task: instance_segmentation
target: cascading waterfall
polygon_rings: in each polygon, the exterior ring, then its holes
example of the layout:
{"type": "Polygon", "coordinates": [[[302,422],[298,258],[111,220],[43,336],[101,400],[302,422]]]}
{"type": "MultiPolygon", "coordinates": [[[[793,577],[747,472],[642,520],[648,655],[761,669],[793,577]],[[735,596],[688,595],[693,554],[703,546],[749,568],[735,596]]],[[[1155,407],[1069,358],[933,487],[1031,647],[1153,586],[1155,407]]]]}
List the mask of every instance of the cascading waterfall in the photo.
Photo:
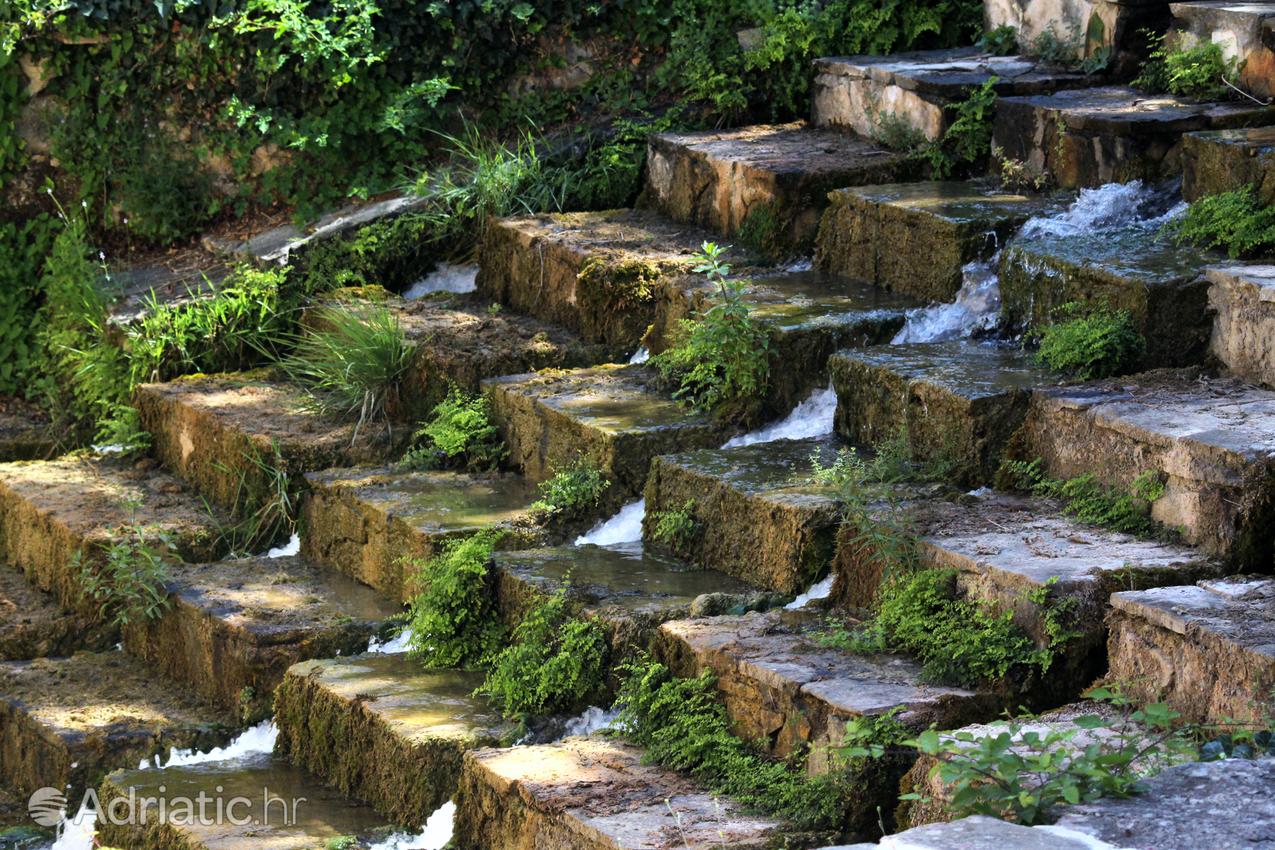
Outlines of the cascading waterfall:
{"type": "Polygon", "coordinates": [[[417,299],[429,294],[439,292],[466,293],[475,291],[478,265],[458,265],[447,263],[440,263],[433,272],[412,284],[404,293],[406,299],[417,299]]]}
{"type": "Polygon", "coordinates": [[[619,711],[615,709],[605,709],[597,706],[593,706],[586,709],[581,715],[568,721],[564,728],[564,736],[585,736],[609,727],[618,719],[619,711]]]}
{"type": "Polygon", "coordinates": [[[223,747],[204,752],[192,749],[171,751],[167,760],[161,760],[158,756],[153,759],[142,761],[138,767],[142,769],[187,766],[231,760],[273,751],[279,732],[278,728],[272,719],[263,721],[241,733],[223,747]]]}
{"type": "Polygon", "coordinates": [[[753,445],[783,439],[807,439],[832,434],[837,395],[830,386],[813,392],[782,419],[764,426],[757,430],[732,438],[724,444],[722,448],[729,448],[753,445]]]}
{"type": "Polygon", "coordinates": [[[641,541],[642,525],[645,514],[645,499],[639,499],[623,506],[617,514],[593,527],[588,533],[577,537],[574,545],[597,545],[602,546],[636,542],[641,541]]]}
{"type": "Polygon", "coordinates": [[[415,834],[407,833],[397,833],[378,843],[371,846],[368,850],[442,850],[452,839],[454,827],[455,803],[450,801],[444,804],[429,817],[421,832],[415,834]]]}
{"type": "Polygon", "coordinates": [[[294,532],[288,541],[283,546],[272,548],[266,553],[266,558],[271,558],[288,557],[297,555],[300,551],[301,542],[298,534],[294,532]]]}
{"type": "Polygon", "coordinates": [[[937,342],[965,338],[993,331],[997,326],[1000,308],[1000,293],[997,254],[989,260],[971,262],[962,268],[963,282],[953,302],[908,310],[905,326],[892,339],[892,344],[937,342]]]}

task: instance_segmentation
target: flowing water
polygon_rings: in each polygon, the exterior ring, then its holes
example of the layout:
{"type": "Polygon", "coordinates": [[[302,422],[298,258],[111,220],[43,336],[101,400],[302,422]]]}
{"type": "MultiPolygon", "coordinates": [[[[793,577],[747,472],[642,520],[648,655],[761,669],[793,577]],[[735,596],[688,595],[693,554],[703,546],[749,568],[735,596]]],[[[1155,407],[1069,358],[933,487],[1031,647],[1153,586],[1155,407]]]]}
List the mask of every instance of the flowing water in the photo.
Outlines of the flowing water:
{"type": "Polygon", "coordinates": [[[644,346],[637,349],[628,362],[629,364],[636,365],[646,363],[650,358],[650,351],[644,346]]]}
{"type": "Polygon", "coordinates": [[[788,610],[797,610],[803,608],[810,602],[827,598],[831,593],[836,575],[830,574],[813,585],[806,591],[799,595],[791,602],[784,607],[788,610]]]}
{"type": "Polygon", "coordinates": [[[271,558],[288,557],[297,555],[300,551],[301,542],[298,534],[294,532],[286,544],[280,547],[271,548],[266,554],[266,558],[271,558]]]}
{"type": "Polygon", "coordinates": [[[166,761],[161,761],[158,757],[139,763],[139,769],[186,766],[230,760],[246,756],[272,752],[278,735],[278,729],[273,720],[265,720],[246,730],[223,747],[213,749],[207,752],[200,752],[194,749],[182,750],[173,750],[166,761]]]}
{"type": "Polygon", "coordinates": [[[478,265],[456,265],[448,263],[440,263],[434,271],[412,284],[404,293],[404,298],[417,299],[429,294],[437,292],[466,293],[475,291],[478,265]]]}
{"type": "Polygon", "coordinates": [[[384,641],[374,638],[370,641],[367,652],[374,654],[396,654],[406,652],[410,647],[412,632],[410,626],[405,626],[398,635],[384,641]]]}
{"type": "Polygon", "coordinates": [[[453,834],[455,804],[449,800],[429,817],[421,832],[415,834],[407,833],[399,833],[371,846],[368,850],[440,850],[451,841],[453,834]]]}
{"type": "Polygon", "coordinates": [[[723,448],[746,446],[783,439],[806,439],[832,434],[837,395],[830,387],[815,391],[796,406],[788,416],[748,433],[733,438],[724,444],[723,448]]]}
{"type": "Polygon", "coordinates": [[[640,542],[642,533],[642,524],[645,513],[645,499],[640,499],[624,505],[616,515],[596,525],[587,534],[579,536],[575,541],[575,545],[583,545],[592,544],[601,546],[625,543],[640,542]]]}
{"type": "Polygon", "coordinates": [[[1000,293],[997,255],[990,260],[972,262],[963,267],[963,283],[953,302],[908,310],[905,325],[892,340],[892,344],[935,342],[966,338],[995,330],[1000,312],[1000,293]]]}
{"type": "Polygon", "coordinates": [[[588,735],[609,727],[615,722],[619,714],[617,709],[604,709],[597,706],[588,708],[579,716],[567,722],[564,729],[564,737],[588,735]]]}

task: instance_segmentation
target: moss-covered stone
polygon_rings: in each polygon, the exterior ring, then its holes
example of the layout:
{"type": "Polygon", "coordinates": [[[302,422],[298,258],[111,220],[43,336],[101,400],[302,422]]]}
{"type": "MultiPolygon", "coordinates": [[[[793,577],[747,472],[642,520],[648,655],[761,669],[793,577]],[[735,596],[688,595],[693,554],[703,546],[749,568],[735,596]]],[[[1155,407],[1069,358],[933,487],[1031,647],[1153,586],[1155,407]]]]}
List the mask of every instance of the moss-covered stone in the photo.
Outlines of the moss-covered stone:
{"type": "Polygon", "coordinates": [[[33,586],[20,571],[0,566],[0,660],[22,660],[40,657],[68,655],[79,649],[105,650],[116,643],[115,629],[93,617],[68,612],[59,605],[51,595],[33,586]]]}
{"type": "Polygon", "coordinates": [[[1209,284],[1209,306],[1214,313],[1210,352],[1233,373],[1245,379],[1275,388],[1275,265],[1228,265],[1208,268],[1205,274],[1209,284]]]}
{"type": "Polygon", "coordinates": [[[1265,205],[1275,204],[1275,126],[1185,134],[1183,138],[1183,196],[1190,202],[1205,196],[1251,187],[1265,205]]]}
{"type": "Polygon", "coordinates": [[[51,426],[47,416],[37,408],[16,398],[0,396],[0,462],[49,458],[57,452],[57,441],[51,430],[51,426]]]}
{"type": "Polygon", "coordinates": [[[839,352],[829,363],[837,399],[836,432],[853,443],[870,447],[901,435],[913,458],[944,467],[954,479],[971,484],[989,481],[997,469],[1005,445],[1026,415],[1029,393],[1032,387],[1056,383],[1048,374],[1032,365],[1029,357],[1019,350],[988,344],[961,341],[935,344],[905,344],[839,352]]]}
{"type": "Polygon", "coordinates": [[[482,682],[482,672],[427,670],[404,654],[367,654],[354,657],[301,662],[290,668],[275,697],[275,721],[280,731],[275,751],[344,794],[366,803],[395,824],[415,829],[456,792],[464,751],[513,739],[516,730],[481,698],[472,695],[482,682]]]}
{"type": "Polygon", "coordinates": [[[158,756],[166,757],[170,749],[208,749],[225,743],[233,733],[233,718],[181,689],[173,688],[156,679],[146,664],[119,652],[80,653],[71,657],[0,663],[0,770],[7,786],[25,797],[41,787],[66,788],[69,800],[96,784],[106,772],[158,756]]]}
{"type": "Polygon", "coordinates": [[[328,565],[380,591],[390,599],[406,602],[416,593],[411,580],[415,567],[409,560],[425,560],[437,554],[445,541],[466,537],[491,526],[504,531],[501,547],[520,548],[545,542],[546,535],[529,510],[536,497],[536,489],[520,476],[496,473],[473,475],[448,472],[398,472],[388,468],[367,468],[327,470],[305,476],[310,489],[302,502],[302,555],[317,563],[328,565]]]}
{"type": "Polygon", "coordinates": [[[1000,190],[994,181],[978,180],[885,185],[840,189],[830,194],[830,204],[820,226],[815,262],[820,269],[860,279],[925,300],[950,302],[963,284],[962,268],[968,263],[991,258],[1028,218],[1059,209],[1060,198],[1027,196],[1000,190]]]}

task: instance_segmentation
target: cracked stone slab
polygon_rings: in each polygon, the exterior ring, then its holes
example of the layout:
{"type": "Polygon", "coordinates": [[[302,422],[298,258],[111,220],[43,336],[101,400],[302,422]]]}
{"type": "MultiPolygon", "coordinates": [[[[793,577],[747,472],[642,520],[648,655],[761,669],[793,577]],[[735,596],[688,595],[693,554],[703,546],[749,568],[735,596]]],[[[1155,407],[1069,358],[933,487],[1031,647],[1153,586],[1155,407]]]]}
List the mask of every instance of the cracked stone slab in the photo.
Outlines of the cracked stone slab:
{"type": "Polygon", "coordinates": [[[816,60],[813,113],[816,126],[848,128],[865,137],[874,138],[880,131],[880,114],[890,114],[931,141],[939,139],[952,121],[949,109],[966,98],[971,91],[996,77],[995,89],[1000,96],[1037,94],[1093,84],[1082,72],[1053,69],[1024,56],[995,56],[970,47],[951,50],[927,51],[879,56],[828,57],[816,60]]]}
{"type": "Polygon", "coordinates": [[[836,432],[856,445],[873,446],[904,431],[914,457],[955,463],[954,476],[971,485],[990,480],[999,464],[1003,448],[1026,415],[1031,389],[1056,384],[1058,379],[1033,363],[1031,356],[1016,348],[968,341],[893,345],[838,352],[830,361],[829,370],[837,397],[836,432]]]}
{"type": "Polygon", "coordinates": [[[1016,455],[1026,459],[1042,458],[1043,471],[1056,478],[1072,478],[1091,472],[1101,484],[1127,490],[1138,475],[1148,473],[1161,478],[1165,493],[1152,504],[1152,517],[1169,528],[1181,530],[1185,541],[1241,564],[1269,567],[1271,556],[1270,524],[1275,516],[1275,393],[1230,378],[1209,376],[1196,370],[1163,370],[1130,377],[1034,392],[1016,455]]]}
{"type": "Polygon", "coordinates": [[[830,194],[830,204],[820,226],[815,262],[820,269],[859,279],[927,301],[951,301],[963,283],[963,269],[968,263],[990,259],[1027,219],[1062,209],[1062,196],[1028,196],[1005,191],[993,180],[973,180],[889,184],[838,189],[830,194]]]}
{"type": "Polygon", "coordinates": [[[522,548],[544,542],[544,531],[532,515],[531,506],[537,497],[536,488],[522,476],[498,473],[468,474],[453,472],[405,472],[382,466],[312,472],[305,477],[309,488],[301,504],[301,521],[304,525],[301,554],[315,563],[331,566],[393,599],[406,603],[414,596],[414,565],[435,556],[447,541],[468,537],[487,527],[505,531],[500,546],[522,548]]]}
{"type": "Polygon", "coordinates": [[[142,662],[116,650],[58,658],[0,663],[0,771],[6,786],[25,797],[41,787],[70,788],[68,798],[95,785],[106,772],[158,756],[166,757],[170,750],[195,748],[205,750],[224,744],[234,734],[233,718],[190,693],[166,683],[142,662]]]}
{"type": "Polygon", "coordinates": [[[697,224],[725,236],[735,235],[754,212],[762,210],[778,229],[767,238],[780,253],[802,253],[812,244],[829,191],[846,186],[889,182],[906,177],[911,168],[904,153],[890,151],[855,136],[794,123],[700,132],[655,134],[648,139],[646,202],[676,221],[697,224]]]}
{"type": "Polygon", "coordinates": [[[186,685],[206,699],[238,714],[245,723],[270,717],[273,691],[292,664],[310,658],[363,652],[388,620],[402,612],[399,605],[332,568],[321,568],[298,557],[253,557],[196,565],[181,565],[170,568],[170,607],[156,619],[135,621],[122,628],[124,647],[159,672],[186,685]]]}
{"type": "Polygon", "coordinates": [[[1275,126],[1188,133],[1183,138],[1183,197],[1190,202],[1205,196],[1250,187],[1254,190],[1261,202],[1267,205],[1275,203],[1275,126]]]}
{"type": "Polygon", "coordinates": [[[1096,187],[1111,182],[1125,182],[1135,179],[1153,180],[1175,176],[1182,171],[1182,135],[1189,132],[1265,125],[1275,121],[1275,107],[1262,106],[1246,101],[1224,102],[1199,102],[1167,95],[1149,95],[1127,87],[1102,87],[1020,97],[1006,97],[998,99],[992,144],[1002,149],[1006,158],[1022,162],[1038,171],[1049,171],[1062,188],[1096,187]]]}
{"type": "Polygon", "coordinates": [[[453,796],[458,786],[463,754],[468,750],[514,740],[517,730],[482,698],[473,695],[484,679],[481,671],[426,670],[420,662],[401,653],[364,655],[300,662],[289,669],[275,697],[275,719],[280,731],[275,751],[345,795],[367,803],[395,824],[415,830],[453,796]]]}
{"type": "Polygon", "coordinates": [[[46,414],[33,405],[12,397],[0,396],[0,462],[43,459],[53,456],[57,451],[57,441],[51,431],[51,424],[46,414]]]}
{"type": "Polygon", "coordinates": [[[812,846],[811,840],[781,821],[749,813],[731,800],[711,794],[680,773],[642,762],[642,750],[612,738],[569,738],[553,744],[502,749],[479,749],[466,753],[457,803],[454,839],[458,850],[486,850],[509,847],[568,847],[574,850],[666,850],[715,845],[749,848],[812,846]]]}
{"type": "Polygon", "coordinates": [[[1214,314],[1210,350],[1228,369],[1240,377],[1275,388],[1275,265],[1232,264],[1210,267],[1204,272],[1209,284],[1209,306],[1214,314]]]}
{"type": "Polygon", "coordinates": [[[1111,598],[1109,654],[1111,679],[1125,682],[1130,695],[1139,702],[1165,701],[1191,722],[1261,720],[1272,707],[1270,688],[1275,672],[1275,581],[1246,576],[1189,585],[1115,593],[1111,598]]]}
{"type": "Polygon", "coordinates": [[[1174,26],[1166,41],[1174,50],[1189,49],[1201,43],[1211,42],[1220,45],[1224,57],[1235,60],[1239,70],[1237,84],[1251,95],[1264,100],[1275,96],[1275,4],[1267,2],[1217,2],[1213,0],[1193,0],[1172,3],[1170,7],[1174,17],[1174,26]]]}

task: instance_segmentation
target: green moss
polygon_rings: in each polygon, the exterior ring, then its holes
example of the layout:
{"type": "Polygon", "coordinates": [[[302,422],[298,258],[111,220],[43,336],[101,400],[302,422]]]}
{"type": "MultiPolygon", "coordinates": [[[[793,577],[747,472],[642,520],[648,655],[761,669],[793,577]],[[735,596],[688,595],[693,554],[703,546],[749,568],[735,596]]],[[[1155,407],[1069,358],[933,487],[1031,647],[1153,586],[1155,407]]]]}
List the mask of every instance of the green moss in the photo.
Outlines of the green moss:
{"type": "Polygon", "coordinates": [[[738,228],[736,236],[740,244],[761,256],[775,258],[779,258],[784,251],[781,243],[782,227],[780,212],[772,201],[752,206],[738,228]]]}
{"type": "Polygon", "coordinates": [[[429,220],[423,215],[408,213],[386,220],[378,221],[360,228],[350,237],[323,239],[305,249],[298,263],[296,282],[301,292],[308,295],[346,287],[381,286],[391,291],[399,291],[428,272],[435,261],[437,252],[430,237],[432,233],[429,220]]]}

